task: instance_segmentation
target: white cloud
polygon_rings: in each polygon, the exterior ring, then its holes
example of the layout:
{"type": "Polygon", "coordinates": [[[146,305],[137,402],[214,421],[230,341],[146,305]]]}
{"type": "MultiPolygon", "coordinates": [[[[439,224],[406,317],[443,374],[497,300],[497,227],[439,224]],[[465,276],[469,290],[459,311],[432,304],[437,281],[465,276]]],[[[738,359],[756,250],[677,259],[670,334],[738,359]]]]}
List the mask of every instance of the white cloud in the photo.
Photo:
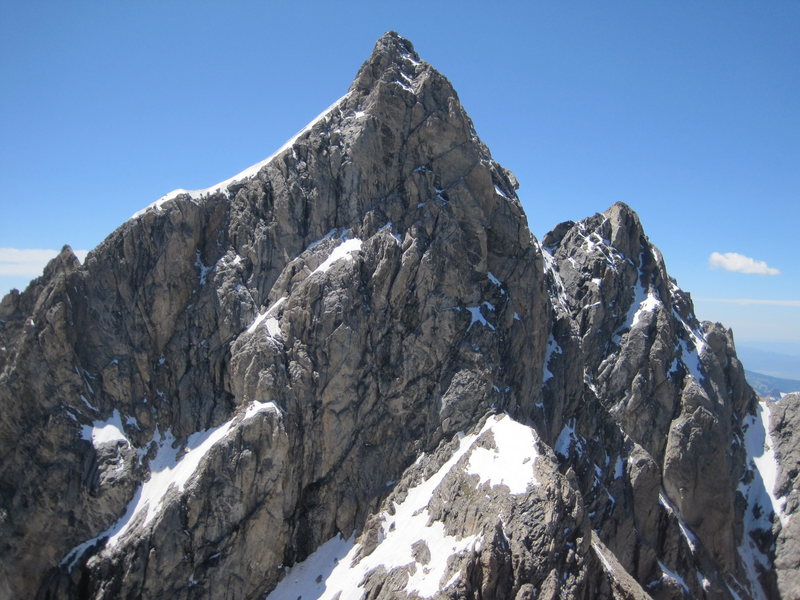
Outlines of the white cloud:
{"type": "Polygon", "coordinates": [[[767,299],[748,299],[726,298],[698,298],[694,301],[714,302],[729,303],[743,305],[765,305],[791,307],[800,307],[800,300],[789,300],[767,299]]]}
{"type": "Polygon", "coordinates": [[[712,252],[709,258],[709,266],[714,269],[721,269],[748,274],[775,275],[781,274],[779,270],[768,266],[766,262],[756,260],[752,258],[733,252],[724,253],[712,252]]]}
{"type": "MultiPolygon", "coordinates": [[[[42,274],[44,268],[51,259],[58,255],[59,250],[41,249],[32,249],[0,248],[0,275],[7,276],[18,276],[37,277],[42,274]]],[[[85,258],[88,250],[75,250],[74,252],[82,263],[85,258]]]]}

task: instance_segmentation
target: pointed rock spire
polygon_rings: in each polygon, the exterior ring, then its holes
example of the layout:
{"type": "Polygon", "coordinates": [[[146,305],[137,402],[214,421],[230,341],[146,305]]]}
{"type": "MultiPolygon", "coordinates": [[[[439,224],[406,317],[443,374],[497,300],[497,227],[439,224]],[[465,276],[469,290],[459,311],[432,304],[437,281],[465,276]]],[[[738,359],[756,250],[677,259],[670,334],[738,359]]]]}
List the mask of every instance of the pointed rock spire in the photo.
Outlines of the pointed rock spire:
{"type": "Polygon", "coordinates": [[[71,272],[80,267],[80,262],[69,245],[64,245],[58,255],[49,261],[44,270],[45,277],[49,277],[58,272],[62,272],[66,273],[71,272]]]}
{"type": "Polygon", "coordinates": [[[366,91],[372,88],[378,80],[384,79],[387,73],[396,76],[401,73],[408,77],[413,77],[416,67],[424,65],[411,42],[393,31],[389,31],[379,38],[369,59],[362,65],[350,89],[360,91],[366,91]]]}

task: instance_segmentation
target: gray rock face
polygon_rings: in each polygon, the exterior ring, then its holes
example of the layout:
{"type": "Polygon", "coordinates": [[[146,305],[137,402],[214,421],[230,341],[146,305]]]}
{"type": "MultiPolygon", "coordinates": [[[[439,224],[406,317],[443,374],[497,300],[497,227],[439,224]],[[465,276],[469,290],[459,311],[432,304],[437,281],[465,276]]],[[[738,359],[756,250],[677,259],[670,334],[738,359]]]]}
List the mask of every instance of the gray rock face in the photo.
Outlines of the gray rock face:
{"type": "Polygon", "coordinates": [[[755,493],[748,494],[756,465],[750,465],[745,440],[746,423],[755,418],[757,403],[734,352],[732,335],[719,324],[697,322],[689,298],[667,274],[661,254],[647,240],[636,215],[624,204],[616,204],[604,213],[577,223],[561,224],[542,240],[556,317],[568,325],[554,329],[542,416],[550,424],[549,436],[557,453],[576,471],[594,529],[624,567],[655,597],[731,597],[776,597],[777,591],[770,561],[768,523],[755,524],[746,514],[754,509],[755,493]],[[756,559],[749,547],[754,536],[759,539],[756,559]]]}
{"type": "Polygon", "coordinates": [[[775,567],[777,574],[777,585],[781,598],[791,598],[800,597],[800,521],[795,517],[800,509],[800,394],[794,393],[784,396],[780,401],[769,404],[769,432],[771,445],[777,459],[776,479],[773,492],[778,501],[780,515],[778,519],[774,519],[776,527],[781,527],[777,536],[775,567]]]}
{"type": "MultiPolygon", "coordinates": [[[[791,597],[796,589],[796,465],[780,467],[776,491],[786,510],[773,516],[764,499],[768,483],[758,451],[758,400],[747,385],[728,330],[717,324],[699,323],[632,210],[621,203],[582,222],[560,224],[539,245],[528,229],[512,174],[491,159],[448,81],[418,56],[409,42],[391,32],[382,37],[343,98],[270,159],[234,179],[204,191],[173,193],[131,218],[79,263],[68,246],[24,292],[7,295],[0,308],[0,598],[337,598],[572,598],[791,597]]],[[[772,412],[773,437],[783,466],[796,452],[793,399],[772,412]]]]}

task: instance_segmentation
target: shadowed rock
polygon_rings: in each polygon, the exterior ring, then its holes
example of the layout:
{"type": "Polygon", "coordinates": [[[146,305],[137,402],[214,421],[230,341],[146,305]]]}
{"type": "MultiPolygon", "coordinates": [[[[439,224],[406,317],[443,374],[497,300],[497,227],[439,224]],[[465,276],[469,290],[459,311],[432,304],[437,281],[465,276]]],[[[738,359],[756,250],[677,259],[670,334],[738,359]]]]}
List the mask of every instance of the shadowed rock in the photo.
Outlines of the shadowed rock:
{"type": "Polygon", "coordinates": [[[794,405],[786,398],[771,415],[781,467],[775,492],[786,499],[786,525],[765,508],[766,483],[752,452],[759,403],[746,382],[728,329],[696,320],[689,295],[678,287],[631,207],[619,203],[585,220],[560,224],[539,244],[531,234],[517,197],[515,177],[491,158],[448,80],[420,58],[409,41],[390,31],[379,40],[346,95],[269,159],[208,190],[170,193],[123,224],[79,264],[68,246],[24,292],[7,295],[0,307],[0,597],[287,598],[307,597],[564,598],[733,598],[794,594],[795,439],[791,436],[794,405]]]}

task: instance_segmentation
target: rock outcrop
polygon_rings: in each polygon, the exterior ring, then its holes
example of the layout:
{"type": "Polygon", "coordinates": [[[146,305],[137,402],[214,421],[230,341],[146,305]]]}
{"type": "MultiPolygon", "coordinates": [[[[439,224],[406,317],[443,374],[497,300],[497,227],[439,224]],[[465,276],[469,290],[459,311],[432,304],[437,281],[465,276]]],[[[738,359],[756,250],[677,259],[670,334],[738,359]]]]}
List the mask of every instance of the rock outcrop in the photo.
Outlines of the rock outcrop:
{"type": "Polygon", "coordinates": [[[391,32],[382,37],[345,96],[271,157],[225,182],[201,191],[178,190],[133,216],[79,263],[68,246],[24,292],[7,295],[0,306],[0,597],[7,598],[526,598],[700,598],[791,597],[796,591],[796,401],[785,398],[771,410],[773,425],[764,427],[764,410],[745,381],[729,330],[696,320],[689,295],[678,288],[631,208],[621,203],[581,222],[560,224],[539,243],[529,231],[512,174],[492,160],[448,81],[418,56],[408,41],[391,32]],[[764,469],[780,458],[777,482],[764,469]]]}
{"type": "Polygon", "coordinates": [[[800,522],[795,516],[800,510],[800,392],[784,396],[779,402],[766,404],[769,412],[768,444],[778,459],[775,480],[771,491],[774,498],[774,509],[778,516],[775,525],[779,530],[777,538],[776,558],[774,564],[777,575],[777,583],[781,598],[793,598],[800,597],[800,522]]]}

